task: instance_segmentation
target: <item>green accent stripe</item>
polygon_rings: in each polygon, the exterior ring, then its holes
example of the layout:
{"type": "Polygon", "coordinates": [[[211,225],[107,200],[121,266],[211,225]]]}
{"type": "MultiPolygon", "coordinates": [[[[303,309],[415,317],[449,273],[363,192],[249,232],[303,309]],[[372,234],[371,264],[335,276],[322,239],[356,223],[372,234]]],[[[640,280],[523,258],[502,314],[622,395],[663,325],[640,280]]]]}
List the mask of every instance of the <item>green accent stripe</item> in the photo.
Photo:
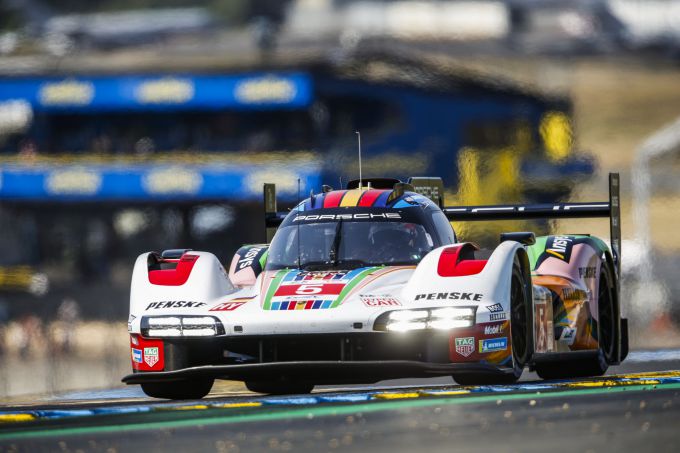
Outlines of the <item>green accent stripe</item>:
{"type": "Polygon", "coordinates": [[[0,434],[0,441],[43,438],[50,437],[143,431],[162,429],[170,429],[225,424],[273,421],[278,420],[308,418],[318,416],[340,416],[361,413],[428,407],[446,405],[463,405],[487,403],[495,403],[499,401],[514,401],[544,399],[637,391],[663,390],[680,389],[680,382],[671,384],[639,385],[549,392],[543,393],[497,394],[478,396],[449,397],[443,398],[433,397],[344,405],[334,405],[314,406],[300,409],[268,410],[254,409],[247,413],[223,416],[214,416],[215,412],[230,409],[217,409],[213,411],[198,410],[186,413],[194,416],[185,419],[140,423],[64,428],[48,427],[4,433],[0,434]]]}
{"type": "Polygon", "coordinates": [[[268,258],[269,249],[267,249],[262,255],[259,260],[259,263],[262,269],[264,269],[266,264],[267,256],[268,258]]]}
{"type": "Polygon", "coordinates": [[[335,301],[331,304],[330,308],[334,308],[338,306],[344,299],[347,295],[358,283],[362,281],[370,274],[381,268],[382,267],[370,267],[360,273],[360,274],[353,278],[351,282],[344,287],[340,293],[335,301]]]}
{"type": "Polygon", "coordinates": [[[269,286],[265,299],[263,307],[264,310],[271,310],[271,300],[274,294],[278,288],[285,275],[292,270],[288,269],[278,270],[269,286]]]}
{"type": "Polygon", "coordinates": [[[536,237],[536,241],[534,245],[527,247],[528,256],[530,263],[530,267],[531,271],[535,270],[536,264],[538,259],[545,249],[547,241],[547,236],[540,236],[536,237]]]}

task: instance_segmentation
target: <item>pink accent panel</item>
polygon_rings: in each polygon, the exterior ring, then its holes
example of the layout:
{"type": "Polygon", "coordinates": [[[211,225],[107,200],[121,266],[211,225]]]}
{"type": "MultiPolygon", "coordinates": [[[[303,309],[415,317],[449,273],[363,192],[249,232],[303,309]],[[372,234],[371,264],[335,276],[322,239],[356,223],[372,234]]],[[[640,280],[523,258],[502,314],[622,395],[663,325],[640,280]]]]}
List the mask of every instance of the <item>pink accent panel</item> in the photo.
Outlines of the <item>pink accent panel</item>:
{"type": "Polygon", "coordinates": [[[597,309],[598,287],[599,277],[601,261],[597,253],[593,248],[586,244],[577,244],[572,247],[571,261],[568,263],[558,258],[552,257],[545,260],[534,272],[536,275],[551,275],[565,278],[578,286],[589,291],[591,303],[589,305],[591,314],[594,319],[598,319],[597,309]],[[595,278],[582,278],[583,269],[595,267],[595,278]]]}
{"type": "Polygon", "coordinates": [[[238,254],[235,254],[230,265],[229,272],[229,278],[232,284],[239,287],[246,286],[250,286],[254,285],[257,277],[251,267],[247,267],[239,271],[235,271],[240,258],[238,254]]]}

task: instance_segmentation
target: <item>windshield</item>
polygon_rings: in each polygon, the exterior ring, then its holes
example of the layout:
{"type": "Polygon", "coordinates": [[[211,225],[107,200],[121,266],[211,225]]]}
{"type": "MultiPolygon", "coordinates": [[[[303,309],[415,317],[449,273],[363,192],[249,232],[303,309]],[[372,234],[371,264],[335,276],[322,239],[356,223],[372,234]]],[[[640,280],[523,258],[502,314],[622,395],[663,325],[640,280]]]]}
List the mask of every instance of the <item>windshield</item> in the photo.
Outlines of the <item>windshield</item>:
{"type": "Polygon", "coordinates": [[[421,224],[398,221],[366,221],[341,220],[329,222],[292,223],[278,230],[269,250],[266,269],[271,270],[286,268],[301,268],[306,270],[349,269],[366,266],[387,265],[408,265],[417,264],[434,246],[432,237],[421,224]]]}

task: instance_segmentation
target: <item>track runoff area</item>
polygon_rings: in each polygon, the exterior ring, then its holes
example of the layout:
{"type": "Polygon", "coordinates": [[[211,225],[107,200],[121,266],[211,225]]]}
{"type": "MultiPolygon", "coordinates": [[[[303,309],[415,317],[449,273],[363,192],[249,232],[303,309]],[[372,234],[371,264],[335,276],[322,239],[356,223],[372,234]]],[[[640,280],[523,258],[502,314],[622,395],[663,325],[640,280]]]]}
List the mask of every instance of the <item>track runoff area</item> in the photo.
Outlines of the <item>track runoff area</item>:
{"type": "Polygon", "coordinates": [[[624,365],[611,368],[609,376],[543,382],[529,372],[518,384],[489,386],[459,386],[445,380],[393,381],[366,387],[321,388],[309,395],[271,396],[248,393],[214,394],[201,400],[175,402],[139,397],[135,387],[68,394],[19,405],[3,404],[0,408],[0,451],[125,451],[167,449],[178,451],[328,451],[370,448],[375,451],[450,450],[454,444],[459,451],[542,451],[551,446],[562,451],[597,451],[618,446],[626,451],[676,451],[680,441],[680,350],[632,352],[624,365]]]}

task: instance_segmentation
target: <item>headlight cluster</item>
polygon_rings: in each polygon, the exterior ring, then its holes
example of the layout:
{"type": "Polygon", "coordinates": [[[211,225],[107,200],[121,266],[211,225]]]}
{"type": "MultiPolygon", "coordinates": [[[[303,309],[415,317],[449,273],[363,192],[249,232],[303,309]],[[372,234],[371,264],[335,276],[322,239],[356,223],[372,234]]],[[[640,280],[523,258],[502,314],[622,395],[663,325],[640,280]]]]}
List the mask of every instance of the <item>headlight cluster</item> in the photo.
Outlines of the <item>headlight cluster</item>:
{"type": "Polygon", "coordinates": [[[209,316],[160,316],[156,317],[143,317],[141,323],[141,332],[144,337],[200,337],[224,335],[225,331],[223,326],[217,318],[209,316]]]}
{"type": "Polygon", "coordinates": [[[444,307],[442,308],[433,308],[425,309],[392,311],[382,315],[376,320],[375,327],[376,330],[381,330],[401,332],[430,329],[445,330],[456,328],[474,326],[476,307],[444,307]]]}

